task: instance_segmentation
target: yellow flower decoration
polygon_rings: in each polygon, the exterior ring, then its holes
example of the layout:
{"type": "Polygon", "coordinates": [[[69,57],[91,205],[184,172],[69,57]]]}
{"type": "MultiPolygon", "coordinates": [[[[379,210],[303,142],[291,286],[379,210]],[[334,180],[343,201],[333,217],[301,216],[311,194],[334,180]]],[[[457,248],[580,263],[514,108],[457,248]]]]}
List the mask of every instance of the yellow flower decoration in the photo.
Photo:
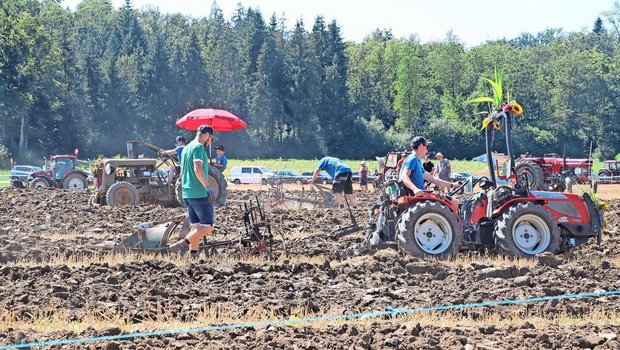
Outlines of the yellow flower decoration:
{"type": "Polygon", "coordinates": [[[519,104],[514,101],[512,102],[511,103],[512,107],[512,111],[515,116],[518,116],[522,114],[523,113],[523,109],[519,104]]]}
{"type": "MultiPolygon", "coordinates": [[[[496,130],[500,130],[502,128],[497,120],[493,120],[492,122],[491,120],[491,124],[496,130]]],[[[485,118],[484,117],[482,124],[482,130],[486,129],[489,124],[489,117],[485,118]]]]}

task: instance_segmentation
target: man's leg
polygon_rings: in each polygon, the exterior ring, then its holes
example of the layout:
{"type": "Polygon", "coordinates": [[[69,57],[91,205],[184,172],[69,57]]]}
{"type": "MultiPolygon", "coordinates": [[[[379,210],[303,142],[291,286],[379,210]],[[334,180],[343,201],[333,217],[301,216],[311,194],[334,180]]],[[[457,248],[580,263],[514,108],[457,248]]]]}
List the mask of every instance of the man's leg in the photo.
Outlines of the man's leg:
{"type": "Polygon", "coordinates": [[[190,225],[190,231],[185,237],[178,241],[170,245],[168,248],[170,252],[179,253],[183,253],[189,249],[190,243],[188,237],[195,235],[199,229],[200,225],[200,220],[194,208],[194,202],[184,198],[184,202],[188,212],[188,218],[190,225]]]}
{"type": "Polygon", "coordinates": [[[355,196],[353,196],[353,189],[351,175],[350,173],[344,182],[343,190],[351,206],[355,207],[357,206],[357,202],[355,196]]]}
{"type": "Polygon", "coordinates": [[[336,177],[333,183],[332,188],[332,193],[334,194],[337,204],[341,206],[344,205],[343,187],[343,181],[336,177]]]}
{"type": "Polygon", "coordinates": [[[186,238],[189,242],[190,251],[197,251],[199,247],[200,241],[206,235],[214,231],[214,211],[213,204],[206,198],[202,198],[200,199],[192,200],[194,203],[193,207],[199,219],[199,224],[196,230],[190,233],[186,238]]]}

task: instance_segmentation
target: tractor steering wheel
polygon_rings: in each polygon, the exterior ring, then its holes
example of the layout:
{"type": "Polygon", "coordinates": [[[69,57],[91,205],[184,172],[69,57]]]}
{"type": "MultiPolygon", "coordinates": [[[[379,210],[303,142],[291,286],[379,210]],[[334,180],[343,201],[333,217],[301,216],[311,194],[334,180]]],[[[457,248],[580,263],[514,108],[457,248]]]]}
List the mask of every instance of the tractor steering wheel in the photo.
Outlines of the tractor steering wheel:
{"type": "MultiPolygon", "coordinates": [[[[465,181],[459,182],[459,186],[450,191],[446,194],[447,196],[451,197],[456,194],[462,191],[463,191],[464,187],[468,184],[469,181],[467,180],[463,180],[465,181]]],[[[473,187],[473,184],[472,185],[473,187]]]]}

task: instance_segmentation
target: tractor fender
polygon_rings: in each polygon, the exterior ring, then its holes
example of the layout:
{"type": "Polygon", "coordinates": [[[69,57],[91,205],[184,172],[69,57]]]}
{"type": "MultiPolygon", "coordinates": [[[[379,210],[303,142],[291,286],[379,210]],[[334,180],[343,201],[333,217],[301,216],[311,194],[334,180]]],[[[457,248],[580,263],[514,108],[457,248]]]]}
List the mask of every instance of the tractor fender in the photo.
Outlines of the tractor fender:
{"type": "Polygon", "coordinates": [[[398,198],[398,210],[400,213],[404,212],[408,208],[420,202],[429,201],[438,202],[447,207],[454,213],[460,223],[461,219],[457,207],[453,202],[449,200],[444,196],[434,192],[430,191],[425,191],[423,196],[414,196],[410,195],[402,196],[398,198]]]}
{"type": "Polygon", "coordinates": [[[492,218],[495,218],[499,216],[509,207],[518,203],[527,203],[529,202],[540,205],[544,205],[548,203],[548,199],[544,198],[526,197],[522,197],[520,198],[514,198],[509,200],[504,203],[499,207],[492,212],[492,218]]]}

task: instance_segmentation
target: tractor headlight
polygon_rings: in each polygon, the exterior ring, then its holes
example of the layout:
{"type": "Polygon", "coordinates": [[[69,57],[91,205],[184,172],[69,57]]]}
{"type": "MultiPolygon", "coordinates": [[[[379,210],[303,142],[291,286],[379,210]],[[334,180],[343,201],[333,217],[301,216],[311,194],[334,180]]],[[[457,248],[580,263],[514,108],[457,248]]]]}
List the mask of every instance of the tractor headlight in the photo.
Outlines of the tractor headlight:
{"type": "Polygon", "coordinates": [[[115,169],[111,164],[107,164],[105,167],[105,173],[108,175],[112,175],[110,174],[114,173],[115,169]]]}

